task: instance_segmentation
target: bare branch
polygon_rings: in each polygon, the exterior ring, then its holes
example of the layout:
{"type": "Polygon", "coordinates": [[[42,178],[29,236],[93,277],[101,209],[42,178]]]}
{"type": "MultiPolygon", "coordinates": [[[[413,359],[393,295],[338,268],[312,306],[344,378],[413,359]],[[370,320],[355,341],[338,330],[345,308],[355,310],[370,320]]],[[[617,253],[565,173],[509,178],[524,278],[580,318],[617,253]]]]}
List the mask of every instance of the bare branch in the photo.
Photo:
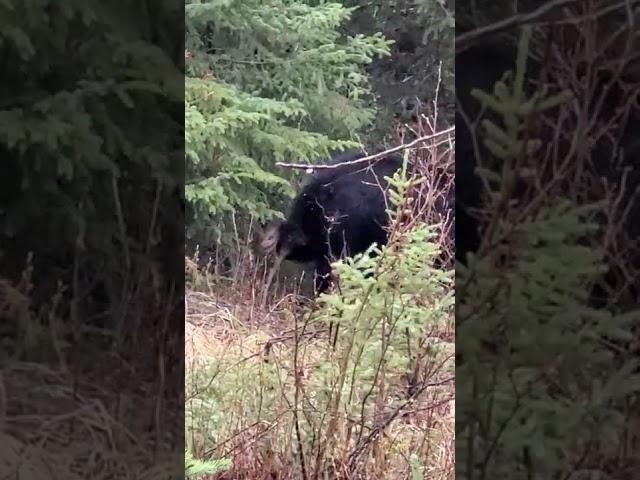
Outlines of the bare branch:
{"type": "MultiPolygon", "coordinates": [[[[471,42],[479,38],[487,35],[494,34],[507,30],[513,27],[540,21],[551,12],[557,9],[577,2],[577,0],[554,0],[548,2],[532,12],[517,14],[499,21],[470,31],[457,36],[455,40],[456,54],[462,51],[470,46],[471,42]]],[[[623,8],[630,9],[632,5],[637,4],[640,0],[625,0],[607,7],[600,14],[608,13],[617,9],[623,8]]]]}
{"type": "Polygon", "coordinates": [[[412,148],[428,140],[448,134],[450,134],[455,131],[455,127],[450,127],[444,130],[433,134],[420,137],[406,144],[400,145],[376,154],[368,156],[349,162],[331,165],[298,164],[291,164],[279,162],[276,163],[276,166],[294,169],[312,169],[317,170],[332,169],[345,166],[346,165],[355,165],[368,162],[371,160],[378,159],[399,151],[412,148]]]}

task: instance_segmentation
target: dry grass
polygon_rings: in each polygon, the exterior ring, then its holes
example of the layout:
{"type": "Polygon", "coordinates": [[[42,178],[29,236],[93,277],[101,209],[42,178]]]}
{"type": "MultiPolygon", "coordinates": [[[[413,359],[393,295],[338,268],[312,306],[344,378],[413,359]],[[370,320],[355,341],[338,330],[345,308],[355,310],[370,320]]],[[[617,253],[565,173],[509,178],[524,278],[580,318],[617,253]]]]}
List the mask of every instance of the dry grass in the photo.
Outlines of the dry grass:
{"type": "MultiPolygon", "coordinates": [[[[215,478],[288,479],[301,479],[293,437],[293,407],[287,400],[292,398],[294,381],[303,381],[303,390],[314,388],[314,372],[331,354],[327,334],[320,329],[309,328],[310,332],[303,338],[296,338],[294,323],[289,309],[253,311],[252,321],[247,322],[233,313],[242,314],[243,308],[232,308],[204,293],[190,291],[187,296],[189,308],[185,324],[187,368],[187,378],[204,373],[199,382],[187,386],[187,410],[197,410],[193,400],[210,398],[211,393],[235,386],[243,393],[237,396],[232,393],[224,395],[227,400],[223,421],[216,423],[216,431],[207,431],[201,418],[195,420],[196,425],[187,426],[194,455],[201,458],[232,458],[233,470],[215,478]],[[263,412],[258,420],[252,405],[258,403],[261,396],[269,397],[269,389],[278,391],[269,399],[263,398],[263,412]],[[296,347],[300,353],[297,364],[301,380],[296,380],[293,357],[296,347]]],[[[351,477],[339,476],[340,465],[336,465],[335,478],[363,478],[398,479],[408,478],[412,453],[427,465],[422,478],[449,480],[454,476],[454,381],[429,389],[400,416],[385,427],[382,435],[375,440],[358,469],[351,477]]],[[[339,437],[346,441],[341,447],[347,458],[354,444],[354,440],[348,441],[348,419],[340,418],[339,437]]],[[[406,386],[402,379],[394,378],[395,384],[388,388],[400,397],[406,386]]],[[[436,332],[451,339],[453,331],[436,332]]],[[[433,376],[443,381],[447,375],[443,372],[433,376]]],[[[305,414],[316,415],[322,413],[308,410],[305,414]]],[[[384,412],[380,412],[380,421],[384,421],[384,412]]],[[[315,432],[308,431],[308,438],[315,432]]]]}
{"type": "MultiPolygon", "coordinates": [[[[138,362],[113,346],[114,332],[93,327],[71,328],[57,308],[61,303],[58,295],[36,312],[29,297],[30,283],[28,269],[22,281],[15,285],[5,281],[0,282],[0,311],[3,336],[3,348],[0,354],[0,470],[2,478],[67,479],[135,479],[182,478],[181,448],[175,448],[173,433],[183,420],[173,405],[162,405],[166,397],[158,395],[157,360],[138,362]]],[[[155,338],[149,338],[146,349],[140,345],[139,351],[150,351],[155,338]]]]}
{"type": "Polygon", "coordinates": [[[4,366],[0,380],[0,423],[3,427],[0,431],[0,468],[5,478],[116,479],[176,478],[183,473],[175,471],[177,457],[171,463],[166,455],[168,444],[160,447],[165,453],[164,457],[156,455],[157,447],[155,432],[148,427],[154,423],[150,412],[154,411],[155,398],[142,392],[120,393],[116,402],[113,391],[105,391],[105,382],[88,376],[77,376],[63,370],[32,362],[11,361],[4,366]],[[146,435],[139,435],[143,431],[151,432],[146,435]]]}
{"type": "Polygon", "coordinates": [[[132,420],[146,402],[142,397],[132,398],[123,394],[121,412],[111,412],[105,405],[111,405],[111,392],[103,392],[96,388],[95,383],[77,385],[70,376],[38,364],[14,362],[4,369],[2,381],[3,405],[9,407],[4,413],[0,467],[7,478],[111,479],[116,478],[170,478],[176,463],[162,465],[154,459],[154,437],[141,438],[130,431],[132,420]]]}

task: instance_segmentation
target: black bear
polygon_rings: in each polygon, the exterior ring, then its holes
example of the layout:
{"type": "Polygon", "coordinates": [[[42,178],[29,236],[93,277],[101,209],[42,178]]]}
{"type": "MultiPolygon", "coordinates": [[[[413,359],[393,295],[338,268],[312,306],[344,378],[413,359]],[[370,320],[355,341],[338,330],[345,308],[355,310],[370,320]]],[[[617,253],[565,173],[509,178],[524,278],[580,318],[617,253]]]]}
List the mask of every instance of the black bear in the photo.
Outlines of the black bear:
{"type": "Polygon", "coordinates": [[[397,155],[389,155],[381,159],[375,159],[370,162],[351,164],[349,163],[367,156],[363,151],[342,153],[332,158],[331,165],[341,165],[335,168],[314,170],[309,176],[291,205],[286,220],[273,224],[264,231],[260,245],[266,253],[276,253],[279,258],[302,263],[314,262],[315,266],[315,286],[318,293],[325,292],[330,285],[330,263],[334,258],[354,256],[365,251],[374,243],[381,245],[386,244],[388,219],[385,191],[390,187],[385,177],[392,177],[402,166],[402,158],[397,155]]]}

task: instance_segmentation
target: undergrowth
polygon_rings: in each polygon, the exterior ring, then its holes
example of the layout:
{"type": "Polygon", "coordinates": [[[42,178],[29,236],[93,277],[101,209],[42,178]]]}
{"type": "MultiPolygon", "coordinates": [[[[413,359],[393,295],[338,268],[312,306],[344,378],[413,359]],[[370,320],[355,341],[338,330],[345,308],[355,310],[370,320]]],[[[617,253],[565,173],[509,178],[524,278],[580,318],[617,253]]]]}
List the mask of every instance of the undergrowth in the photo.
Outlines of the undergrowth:
{"type": "Polygon", "coordinates": [[[229,469],[210,478],[307,478],[454,479],[454,392],[453,271],[433,266],[440,254],[439,233],[443,228],[416,221],[410,213],[420,179],[406,179],[400,174],[392,180],[396,192],[390,199],[392,224],[389,243],[346,261],[333,263],[340,287],[322,296],[311,306],[299,306],[299,295],[278,296],[263,309],[255,302],[258,274],[247,275],[248,282],[220,283],[190,262],[188,277],[191,287],[187,297],[186,337],[187,341],[186,418],[187,449],[195,458],[229,461],[229,469]]]}

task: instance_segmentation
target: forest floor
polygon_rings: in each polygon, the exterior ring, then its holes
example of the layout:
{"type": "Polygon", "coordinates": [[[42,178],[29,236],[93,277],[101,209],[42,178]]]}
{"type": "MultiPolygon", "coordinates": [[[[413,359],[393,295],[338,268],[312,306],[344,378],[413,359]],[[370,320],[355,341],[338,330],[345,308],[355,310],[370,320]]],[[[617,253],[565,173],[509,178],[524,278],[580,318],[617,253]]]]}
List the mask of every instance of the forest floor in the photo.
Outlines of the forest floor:
{"type": "MultiPolygon", "coordinates": [[[[341,358],[339,349],[332,349],[327,327],[310,319],[311,308],[300,305],[300,296],[293,294],[272,297],[265,308],[261,306],[258,282],[234,287],[215,285],[199,274],[186,293],[185,344],[186,364],[186,423],[187,443],[196,458],[231,460],[231,469],[206,478],[213,479],[302,479],[300,463],[305,464],[310,477],[319,469],[332,478],[355,478],[452,480],[454,476],[455,383],[450,370],[434,371],[429,380],[434,385],[403,409],[395,408],[406,396],[407,380],[391,374],[377,393],[381,399],[366,413],[336,407],[335,416],[329,415],[330,403],[322,398],[333,391],[327,371],[337,368],[341,358]],[[337,443],[329,455],[327,445],[330,430],[337,443]],[[354,454],[359,459],[356,466],[353,462],[354,454]]],[[[447,327],[429,335],[443,338],[452,349],[454,344],[453,321],[447,327]]]]}

